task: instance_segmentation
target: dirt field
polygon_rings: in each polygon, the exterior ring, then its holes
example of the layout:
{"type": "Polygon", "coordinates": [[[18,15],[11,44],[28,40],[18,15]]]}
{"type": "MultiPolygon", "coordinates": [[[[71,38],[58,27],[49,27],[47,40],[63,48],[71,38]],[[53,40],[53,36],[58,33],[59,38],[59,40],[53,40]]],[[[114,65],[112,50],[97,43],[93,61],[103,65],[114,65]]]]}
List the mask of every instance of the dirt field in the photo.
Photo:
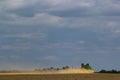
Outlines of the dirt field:
{"type": "Polygon", "coordinates": [[[101,74],[95,73],[97,74],[55,74],[51,75],[53,74],[46,75],[48,74],[42,75],[34,75],[36,74],[32,75],[34,74],[24,75],[0,75],[0,80],[120,80],[120,74],[101,74]]]}

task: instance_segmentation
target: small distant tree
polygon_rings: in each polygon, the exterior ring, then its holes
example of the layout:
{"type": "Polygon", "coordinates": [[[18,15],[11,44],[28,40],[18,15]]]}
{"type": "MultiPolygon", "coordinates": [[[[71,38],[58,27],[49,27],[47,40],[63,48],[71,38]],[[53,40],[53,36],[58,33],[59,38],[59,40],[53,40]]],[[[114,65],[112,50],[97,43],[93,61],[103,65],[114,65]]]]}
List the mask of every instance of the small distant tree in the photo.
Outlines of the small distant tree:
{"type": "Polygon", "coordinates": [[[113,73],[117,73],[118,71],[113,69],[111,72],[113,73]]]}
{"type": "Polygon", "coordinates": [[[56,70],[60,70],[60,68],[56,68],[56,70]]]}
{"type": "Polygon", "coordinates": [[[50,70],[53,70],[54,68],[55,67],[50,67],[50,70]]]}
{"type": "Polygon", "coordinates": [[[106,73],[107,71],[103,69],[99,72],[102,73],[106,73]]]}
{"type": "Polygon", "coordinates": [[[68,66],[64,66],[66,67],[62,67],[62,69],[69,69],[71,67],[68,66]]]}

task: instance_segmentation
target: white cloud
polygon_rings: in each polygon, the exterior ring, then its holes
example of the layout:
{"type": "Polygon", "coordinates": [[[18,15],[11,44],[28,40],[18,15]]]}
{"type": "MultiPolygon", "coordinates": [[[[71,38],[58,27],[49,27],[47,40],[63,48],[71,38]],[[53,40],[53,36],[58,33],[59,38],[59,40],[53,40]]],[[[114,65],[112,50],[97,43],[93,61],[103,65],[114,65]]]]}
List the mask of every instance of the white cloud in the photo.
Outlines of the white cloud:
{"type": "Polygon", "coordinates": [[[120,33],[120,30],[116,30],[115,33],[120,33]]]}
{"type": "Polygon", "coordinates": [[[0,2],[1,11],[2,10],[6,10],[19,8],[22,6],[23,6],[24,0],[4,0],[0,2]]]}
{"type": "Polygon", "coordinates": [[[14,45],[4,45],[0,47],[0,50],[12,50],[16,51],[25,50],[29,50],[31,48],[27,46],[20,46],[16,45],[18,46],[14,45]]]}
{"type": "Polygon", "coordinates": [[[29,0],[31,1],[27,0],[3,0],[1,1],[0,2],[0,10],[12,10],[26,7],[27,6],[36,4],[39,0],[29,0]]]}
{"type": "Polygon", "coordinates": [[[112,21],[108,21],[107,25],[109,26],[107,27],[116,27],[117,23],[117,22],[112,21]]]}
{"type": "Polygon", "coordinates": [[[9,14],[9,18],[12,19],[8,21],[6,20],[7,21],[2,21],[2,24],[6,25],[6,24],[10,26],[17,26],[15,27],[20,26],[22,27],[23,25],[25,27],[29,26],[33,26],[37,27],[35,26],[44,27],[42,26],[46,27],[49,26],[47,27],[52,26],[50,27],[55,26],[56,26],[61,23],[61,18],[56,16],[50,15],[46,13],[39,13],[41,14],[37,14],[33,17],[22,17],[14,15],[10,14],[12,15],[9,14]]]}
{"type": "Polygon", "coordinates": [[[26,33],[22,34],[24,33],[21,33],[17,34],[8,34],[2,36],[5,38],[9,38],[9,37],[13,38],[11,37],[15,38],[19,37],[20,38],[26,38],[35,39],[33,38],[41,39],[41,40],[46,38],[46,34],[42,33],[26,33]]]}
{"type": "Polygon", "coordinates": [[[86,42],[82,40],[78,42],[81,44],[85,44],[86,42]]]}
{"type": "Polygon", "coordinates": [[[6,4],[7,3],[6,5],[10,5],[8,6],[12,8],[17,8],[23,6],[25,0],[7,0],[6,4]]]}
{"type": "Polygon", "coordinates": [[[55,56],[48,56],[44,57],[44,60],[51,61],[56,61],[57,59],[57,57],[55,56]]]}

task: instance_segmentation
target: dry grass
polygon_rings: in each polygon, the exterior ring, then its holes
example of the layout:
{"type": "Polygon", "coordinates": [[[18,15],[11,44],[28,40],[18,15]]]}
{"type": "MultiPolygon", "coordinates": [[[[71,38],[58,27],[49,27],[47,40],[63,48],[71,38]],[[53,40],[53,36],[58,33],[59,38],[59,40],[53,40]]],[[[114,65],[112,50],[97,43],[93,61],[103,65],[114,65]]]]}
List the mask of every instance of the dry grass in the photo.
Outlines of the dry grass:
{"type": "Polygon", "coordinates": [[[97,74],[55,74],[51,75],[53,74],[46,75],[48,74],[42,75],[37,74],[39,75],[36,74],[35,76],[35,74],[23,75],[0,75],[0,80],[120,80],[120,74],[101,74],[95,73],[97,74]]]}

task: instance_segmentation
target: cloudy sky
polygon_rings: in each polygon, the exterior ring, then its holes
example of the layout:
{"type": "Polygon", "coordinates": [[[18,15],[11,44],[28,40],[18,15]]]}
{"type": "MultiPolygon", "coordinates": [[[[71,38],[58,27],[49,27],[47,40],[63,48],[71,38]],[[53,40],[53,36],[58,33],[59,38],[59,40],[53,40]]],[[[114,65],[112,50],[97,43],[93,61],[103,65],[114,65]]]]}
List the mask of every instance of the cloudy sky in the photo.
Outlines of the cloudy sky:
{"type": "Polygon", "coordinates": [[[120,54],[120,0],[0,0],[0,70],[8,69],[27,69],[27,70],[36,68],[51,67],[51,66],[55,67],[59,67],[67,65],[70,65],[75,67],[79,67],[81,63],[90,63],[95,70],[106,69],[120,69],[120,64],[119,60],[120,54]]]}

